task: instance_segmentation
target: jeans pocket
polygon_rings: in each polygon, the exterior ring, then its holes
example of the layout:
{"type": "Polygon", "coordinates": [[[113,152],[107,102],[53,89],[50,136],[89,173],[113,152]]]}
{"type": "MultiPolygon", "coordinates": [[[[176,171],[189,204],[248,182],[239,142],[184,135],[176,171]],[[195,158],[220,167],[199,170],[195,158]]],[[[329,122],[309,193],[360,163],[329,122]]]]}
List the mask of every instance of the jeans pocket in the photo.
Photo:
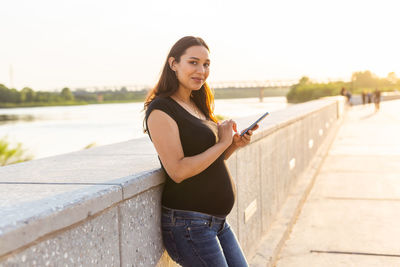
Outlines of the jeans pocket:
{"type": "Polygon", "coordinates": [[[209,227],[208,222],[206,225],[205,223],[201,225],[190,225],[187,229],[188,232],[191,240],[197,242],[195,241],[200,241],[214,239],[216,238],[216,233],[213,229],[209,227]]]}
{"type": "Polygon", "coordinates": [[[179,256],[177,248],[173,234],[171,230],[163,229],[162,230],[162,234],[163,242],[164,246],[168,253],[171,258],[172,259],[177,262],[179,261],[179,256]]]}

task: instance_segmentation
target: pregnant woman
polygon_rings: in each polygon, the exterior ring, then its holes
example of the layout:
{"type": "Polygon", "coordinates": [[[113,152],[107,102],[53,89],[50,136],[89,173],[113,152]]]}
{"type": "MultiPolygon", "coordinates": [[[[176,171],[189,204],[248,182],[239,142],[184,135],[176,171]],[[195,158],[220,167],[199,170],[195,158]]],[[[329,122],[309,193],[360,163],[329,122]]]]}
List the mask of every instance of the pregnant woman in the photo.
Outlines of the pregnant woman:
{"type": "Polygon", "coordinates": [[[145,128],[157,151],[162,168],[166,174],[166,181],[162,197],[162,235],[165,248],[172,259],[183,266],[248,266],[244,255],[235,235],[226,220],[226,216],[230,213],[235,201],[235,186],[225,162],[237,148],[245,146],[250,142],[251,130],[241,137],[237,131],[235,122],[231,120],[218,122],[213,112],[214,97],[206,81],[210,71],[209,47],[200,37],[186,36],[177,41],[170,50],[158,82],[148,95],[145,102],[145,128]]]}

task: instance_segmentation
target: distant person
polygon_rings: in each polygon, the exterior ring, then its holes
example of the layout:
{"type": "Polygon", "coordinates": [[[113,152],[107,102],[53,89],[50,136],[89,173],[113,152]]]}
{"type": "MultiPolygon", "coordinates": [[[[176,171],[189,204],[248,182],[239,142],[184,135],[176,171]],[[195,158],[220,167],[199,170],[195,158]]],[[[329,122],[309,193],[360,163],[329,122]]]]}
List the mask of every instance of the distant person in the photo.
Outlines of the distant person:
{"type": "Polygon", "coordinates": [[[352,105],[352,95],[350,91],[346,91],[346,94],[347,100],[350,106],[352,105]]]}
{"type": "Polygon", "coordinates": [[[379,88],[376,88],[374,94],[374,100],[375,108],[375,112],[378,112],[380,108],[381,92],[377,89],[379,88]]]}
{"type": "Polygon", "coordinates": [[[367,95],[366,90],[363,90],[362,93],[362,104],[365,105],[366,103],[366,97],[367,95]]]}
{"type": "Polygon", "coordinates": [[[351,105],[350,98],[351,100],[351,95],[349,91],[347,91],[345,87],[342,87],[340,93],[340,95],[345,96],[347,100],[346,102],[351,105]]]}
{"type": "Polygon", "coordinates": [[[352,104],[351,100],[352,96],[351,92],[349,91],[344,87],[343,86],[340,93],[343,97],[344,95],[347,99],[347,103],[350,105],[352,105],[352,104]]]}
{"type": "MultiPolygon", "coordinates": [[[[214,97],[206,81],[210,71],[209,47],[200,37],[186,36],[177,41],[170,50],[157,85],[149,93],[144,103],[146,113],[144,123],[147,132],[157,151],[161,165],[166,175],[166,181],[162,195],[161,231],[164,245],[171,258],[182,266],[248,266],[243,252],[226,218],[234,205],[235,197],[235,185],[225,162],[236,149],[249,144],[252,131],[242,137],[236,131],[236,123],[232,120],[218,122],[213,111],[214,97]]],[[[253,129],[258,129],[258,124],[253,129]]]]}
{"type": "Polygon", "coordinates": [[[342,96],[346,96],[346,91],[345,87],[342,87],[340,93],[342,96]]]}
{"type": "Polygon", "coordinates": [[[369,90],[367,94],[368,105],[369,104],[373,103],[372,102],[372,92],[369,90]]]}

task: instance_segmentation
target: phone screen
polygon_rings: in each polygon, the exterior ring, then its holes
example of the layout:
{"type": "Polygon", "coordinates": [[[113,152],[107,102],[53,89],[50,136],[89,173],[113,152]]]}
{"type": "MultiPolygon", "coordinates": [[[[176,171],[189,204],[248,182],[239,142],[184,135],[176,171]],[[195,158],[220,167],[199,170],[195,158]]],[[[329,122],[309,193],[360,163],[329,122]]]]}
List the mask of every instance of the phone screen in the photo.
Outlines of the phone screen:
{"type": "Polygon", "coordinates": [[[269,116],[269,112],[267,112],[264,114],[259,118],[252,124],[243,131],[240,135],[241,136],[242,136],[248,132],[250,130],[256,126],[256,124],[266,117],[268,114],[269,116]]]}

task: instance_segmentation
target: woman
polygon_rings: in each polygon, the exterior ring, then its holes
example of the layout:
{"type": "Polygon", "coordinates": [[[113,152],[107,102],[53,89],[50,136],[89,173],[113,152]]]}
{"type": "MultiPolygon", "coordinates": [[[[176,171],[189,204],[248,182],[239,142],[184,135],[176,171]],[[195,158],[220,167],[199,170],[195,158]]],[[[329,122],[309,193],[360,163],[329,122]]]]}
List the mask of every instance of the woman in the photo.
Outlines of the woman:
{"type": "Polygon", "coordinates": [[[188,36],[179,40],[170,50],[159,80],[155,87],[148,95],[145,102],[145,128],[157,151],[161,165],[167,176],[162,198],[162,235],[165,248],[172,259],[183,266],[248,266],[239,244],[226,219],[234,204],[235,188],[225,162],[236,149],[249,144],[252,131],[242,137],[237,133],[235,121],[229,120],[218,123],[213,113],[213,95],[206,81],[209,74],[210,63],[208,46],[201,38],[188,36]]]}

